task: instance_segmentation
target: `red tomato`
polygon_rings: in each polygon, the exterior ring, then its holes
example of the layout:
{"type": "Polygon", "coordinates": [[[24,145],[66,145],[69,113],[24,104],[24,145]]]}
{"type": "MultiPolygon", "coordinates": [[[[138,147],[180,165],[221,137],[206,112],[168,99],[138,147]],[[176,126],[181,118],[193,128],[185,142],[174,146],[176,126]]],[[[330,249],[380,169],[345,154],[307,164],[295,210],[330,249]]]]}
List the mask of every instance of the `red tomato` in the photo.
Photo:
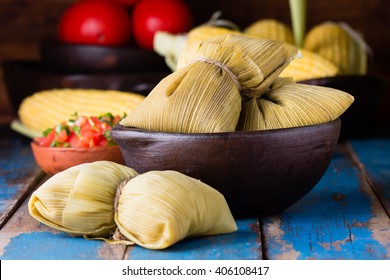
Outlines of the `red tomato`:
{"type": "Polygon", "coordinates": [[[50,133],[43,137],[39,137],[34,140],[38,143],[38,145],[42,146],[49,147],[51,144],[55,139],[56,134],[54,128],[50,133]]]}
{"type": "Polygon", "coordinates": [[[55,139],[59,142],[63,142],[62,143],[67,141],[68,139],[68,135],[66,131],[64,130],[63,130],[59,132],[57,136],[57,139],[55,139]]]}
{"type": "Polygon", "coordinates": [[[101,146],[109,146],[116,145],[109,133],[113,126],[117,125],[122,118],[118,115],[114,116],[109,113],[98,117],[93,116],[89,117],[85,116],[81,116],[58,125],[43,132],[44,136],[33,139],[41,146],[52,147],[66,147],[87,148],[101,146]]]}
{"type": "Polygon", "coordinates": [[[124,6],[118,4],[113,2],[103,1],[81,1],[70,6],[62,15],[59,22],[58,32],[58,36],[61,41],[69,43],[93,44],[98,45],[117,46],[124,45],[129,42],[132,30],[130,17],[124,6]]]}
{"type": "Polygon", "coordinates": [[[148,49],[153,49],[153,41],[156,31],[166,31],[174,34],[186,32],[192,27],[192,15],[188,6],[182,0],[141,0],[134,8],[132,17],[133,19],[133,28],[134,38],[136,42],[140,47],[148,49]]]}
{"type": "Polygon", "coordinates": [[[116,2],[123,5],[130,7],[134,6],[134,5],[140,1],[141,0],[112,0],[110,1],[116,2]]]}

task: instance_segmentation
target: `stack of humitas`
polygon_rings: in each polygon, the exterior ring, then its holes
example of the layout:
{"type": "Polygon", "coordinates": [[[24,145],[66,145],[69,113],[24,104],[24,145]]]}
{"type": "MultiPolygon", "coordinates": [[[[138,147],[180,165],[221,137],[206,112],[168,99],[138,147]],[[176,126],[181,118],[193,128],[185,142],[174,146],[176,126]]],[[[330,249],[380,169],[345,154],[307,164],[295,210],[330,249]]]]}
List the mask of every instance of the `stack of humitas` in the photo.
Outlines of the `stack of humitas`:
{"type": "MultiPolygon", "coordinates": [[[[122,125],[157,131],[188,133],[209,133],[274,129],[311,125],[329,122],[338,118],[353,102],[353,97],[343,91],[316,86],[297,84],[291,79],[278,77],[282,70],[294,59],[300,56],[299,49],[289,44],[273,40],[259,39],[233,34],[229,34],[190,44],[179,58],[178,69],[159,83],[139,106],[121,121],[122,125]]],[[[165,248],[189,236],[229,233],[238,229],[223,195],[206,184],[175,171],[155,171],[139,174],[131,168],[108,162],[96,162],[73,167],[52,177],[33,193],[29,205],[30,214],[43,223],[60,230],[89,238],[103,239],[109,242],[124,244],[136,244],[153,249],[165,248]]]]}

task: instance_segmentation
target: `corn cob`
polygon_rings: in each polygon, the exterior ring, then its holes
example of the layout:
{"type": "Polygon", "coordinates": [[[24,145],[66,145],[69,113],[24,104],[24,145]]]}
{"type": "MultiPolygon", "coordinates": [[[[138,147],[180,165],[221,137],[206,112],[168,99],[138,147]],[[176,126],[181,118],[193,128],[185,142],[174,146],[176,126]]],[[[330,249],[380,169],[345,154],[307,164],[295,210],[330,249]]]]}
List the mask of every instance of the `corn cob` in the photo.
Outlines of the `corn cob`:
{"type": "Polygon", "coordinates": [[[203,41],[209,39],[213,37],[229,34],[235,34],[240,36],[241,32],[227,28],[223,27],[206,25],[202,25],[192,29],[188,34],[187,46],[188,45],[198,41],[203,41]]]}
{"type": "Polygon", "coordinates": [[[195,42],[207,40],[207,39],[218,36],[231,33],[236,34],[240,34],[240,32],[232,30],[227,28],[208,25],[205,24],[192,29],[188,34],[180,34],[176,35],[161,31],[157,32],[154,38],[154,49],[159,55],[163,56],[168,67],[173,71],[177,71],[177,65],[179,58],[185,47],[195,42]]]}
{"type": "Polygon", "coordinates": [[[255,22],[250,25],[246,29],[245,28],[243,34],[259,38],[270,39],[285,42],[290,44],[294,44],[294,41],[291,29],[286,25],[279,21],[274,19],[264,19],[255,22]]]}
{"type": "Polygon", "coordinates": [[[186,45],[188,34],[181,34],[175,35],[168,32],[162,31],[157,31],[154,37],[154,51],[158,53],[159,55],[164,57],[166,65],[174,72],[177,68],[178,59],[181,53],[184,49],[186,45]]]}
{"type": "Polygon", "coordinates": [[[24,99],[21,104],[18,111],[19,118],[23,125],[30,129],[40,132],[50,127],[68,120],[72,114],[77,113],[80,115],[93,116],[98,116],[109,112],[115,115],[120,115],[127,114],[133,110],[143,101],[145,97],[139,94],[108,90],[76,89],[55,89],[38,92],[24,99]]]}
{"type": "Polygon", "coordinates": [[[319,55],[309,51],[305,50],[301,50],[302,57],[298,59],[293,60],[283,71],[280,75],[280,77],[292,77],[295,81],[299,81],[318,78],[329,77],[334,76],[338,73],[338,68],[332,63],[328,60],[319,55]]]}

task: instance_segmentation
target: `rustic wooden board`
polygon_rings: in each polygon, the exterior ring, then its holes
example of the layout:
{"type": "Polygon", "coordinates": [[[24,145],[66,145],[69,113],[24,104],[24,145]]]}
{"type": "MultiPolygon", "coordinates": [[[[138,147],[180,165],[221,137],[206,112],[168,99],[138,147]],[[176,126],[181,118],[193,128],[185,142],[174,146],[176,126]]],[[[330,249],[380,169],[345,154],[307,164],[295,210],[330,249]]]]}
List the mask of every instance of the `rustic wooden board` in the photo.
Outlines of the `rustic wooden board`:
{"type": "Polygon", "coordinates": [[[28,213],[26,201],[0,232],[0,258],[4,260],[16,259],[47,260],[51,259],[60,260],[66,260],[70,259],[77,260],[118,259],[156,260],[191,259],[201,259],[205,260],[214,259],[262,259],[260,232],[257,219],[250,219],[238,220],[237,223],[239,228],[237,232],[230,234],[194,238],[184,240],[165,250],[151,250],[140,247],[136,245],[127,247],[120,245],[111,245],[99,240],[87,240],[81,237],[72,237],[67,234],[49,228],[35,220],[28,213]]]}
{"type": "Polygon", "coordinates": [[[27,195],[29,194],[36,184],[44,174],[39,169],[34,160],[30,146],[30,140],[27,139],[21,136],[16,135],[5,128],[1,131],[6,131],[5,135],[0,138],[0,228],[1,228],[27,195]]]}
{"type": "Polygon", "coordinates": [[[388,213],[390,213],[390,138],[385,139],[355,140],[349,142],[353,150],[356,155],[356,159],[358,162],[367,173],[369,181],[388,213]]]}
{"type": "Polygon", "coordinates": [[[122,245],[110,245],[102,241],[86,240],[81,237],[73,237],[69,235],[50,228],[38,222],[29,215],[27,207],[27,200],[12,217],[0,232],[0,259],[7,260],[18,260],[22,259],[27,260],[77,260],[122,259],[124,255],[126,247],[122,245]]]}
{"type": "Polygon", "coordinates": [[[148,250],[138,246],[129,246],[125,258],[137,260],[165,260],[163,259],[173,260],[255,260],[262,259],[261,238],[258,220],[254,219],[242,219],[236,220],[238,228],[237,232],[228,234],[205,237],[186,239],[164,250],[148,250]]]}
{"type": "Polygon", "coordinates": [[[390,185],[388,175],[390,163],[388,150],[390,145],[387,140],[356,140],[347,145],[340,145],[325,175],[312,191],[302,199],[279,215],[260,219],[260,227],[257,218],[236,220],[239,228],[236,233],[198,238],[184,240],[165,250],[150,250],[137,246],[110,245],[102,241],[85,240],[81,237],[72,237],[67,234],[49,228],[35,220],[28,214],[27,201],[37,179],[41,175],[28,148],[29,141],[15,136],[16,141],[7,142],[5,137],[0,140],[0,164],[2,175],[0,179],[0,194],[8,201],[7,197],[14,197],[13,209],[19,208],[12,216],[13,211],[6,210],[8,218],[0,232],[0,259],[73,259],[77,260],[116,259],[144,260],[175,259],[244,259],[248,260],[255,259],[390,259],[390,219],[378,197],[386,202],[390,185]],[[12,186],[18,189],[14,194],[5,191],[5,186],[12,186]],[[376,193],[371,189],[378,187],[376,193]],[[16,180],[18,184],[10,184],[16,180]]]}
{"type": "Polygon", "coordinates": [[[268,217],[262,221],[264,240],[265,257],[269,259],[390,259],[390,219],[367,182],[367,178],[361,175],[358,167],[353,165],[348,155],[346,147],[341,147],[335,154],[331,163],[325,175],[312,191],[302,199],[278,216],[268,217]]]}

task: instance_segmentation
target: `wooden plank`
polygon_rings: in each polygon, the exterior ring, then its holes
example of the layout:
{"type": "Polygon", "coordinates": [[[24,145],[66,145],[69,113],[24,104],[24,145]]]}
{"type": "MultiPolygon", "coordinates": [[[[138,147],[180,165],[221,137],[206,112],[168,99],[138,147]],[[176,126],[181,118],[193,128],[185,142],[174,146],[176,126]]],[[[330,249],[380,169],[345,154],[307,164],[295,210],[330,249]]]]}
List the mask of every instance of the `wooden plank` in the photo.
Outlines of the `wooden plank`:
{"type": "Polygon", "coordinates": [[[279,215],[265,218],[262,222],[264,237],[263,241],[266,258],[273,259],[390,259],[390,220],[382,206],[371,189],[365,177],[360,173],[359,168],[353,165],[344,146],[340,146],[336,152],[329,167],[324,176],[311,192],[299,201],[279,215]]]}
{"type": "Polygon", "coordinates": [[[360,166],[361,164],[362,170],[366,170],[371,185],[389,214],[390,212],[390,138],[384,139],[363,139],[350,141],[350,145],[356,155],[355,159],[360,166]]]}
{"type": "Polygon", "coordinates": [[[255,260],[262,259],[261,239],[258,220],[256,219],[237,219],[238,231],[234,233],[204,237],[199,237],[190,239],[186,239],[164,250],[150,250],[137,246],[129,246],[127,253],[125,258],[135,260],[206,260],[255,260]]]}
{"type": "Polygon", "coordinates": [[[0,232],[0,258],[4,260],[16,259],[41,260],[53,259],[58,260],[66,260],[70,259],[81,260],[110,259],[133,259],[142,260],[164,259],[168,260],[179,259],[202,259],[206,260],[211,259],[215,260],[222,259],[247,259],[249,260],[262,258],[260,233],[257,219],[245,219],[236,221],[240,230],[235,233],[205,237],[200,237],[184,240],[165,250],[149,250],[136,245],[128,247],[126,252],[126,247],[121,245],[111,245],[102,241],[96,240],[87,240],[81,237],[72,237],[69,235],[50,228],[40,223],[28,215],[27,203],[26,201],[0,232]]]}
{"type": "Polygon", "coordinates": [[[43,174],[35,162],[30,146],[30,140],[9,131],[9,129],[1,126],[1,130],[6,132],[4,136],[0,138],[0,228],[2,227],[10,216],[21,203],[26,196],[31,192],[37,182],[42,178],[43,174]]]}
{"type": "Polygon", "coordinates": [[[94,240],[87,240],[82,237],[73,237],[69,235],[50,228],[38,222],[29,215],[27,205],[27,200],[12,217],[0,232],[0,259],[5,260],[102,260],[107,259],[122,260],[127,246],[121,245],[111,245],[102,241],[94,240]]]}

